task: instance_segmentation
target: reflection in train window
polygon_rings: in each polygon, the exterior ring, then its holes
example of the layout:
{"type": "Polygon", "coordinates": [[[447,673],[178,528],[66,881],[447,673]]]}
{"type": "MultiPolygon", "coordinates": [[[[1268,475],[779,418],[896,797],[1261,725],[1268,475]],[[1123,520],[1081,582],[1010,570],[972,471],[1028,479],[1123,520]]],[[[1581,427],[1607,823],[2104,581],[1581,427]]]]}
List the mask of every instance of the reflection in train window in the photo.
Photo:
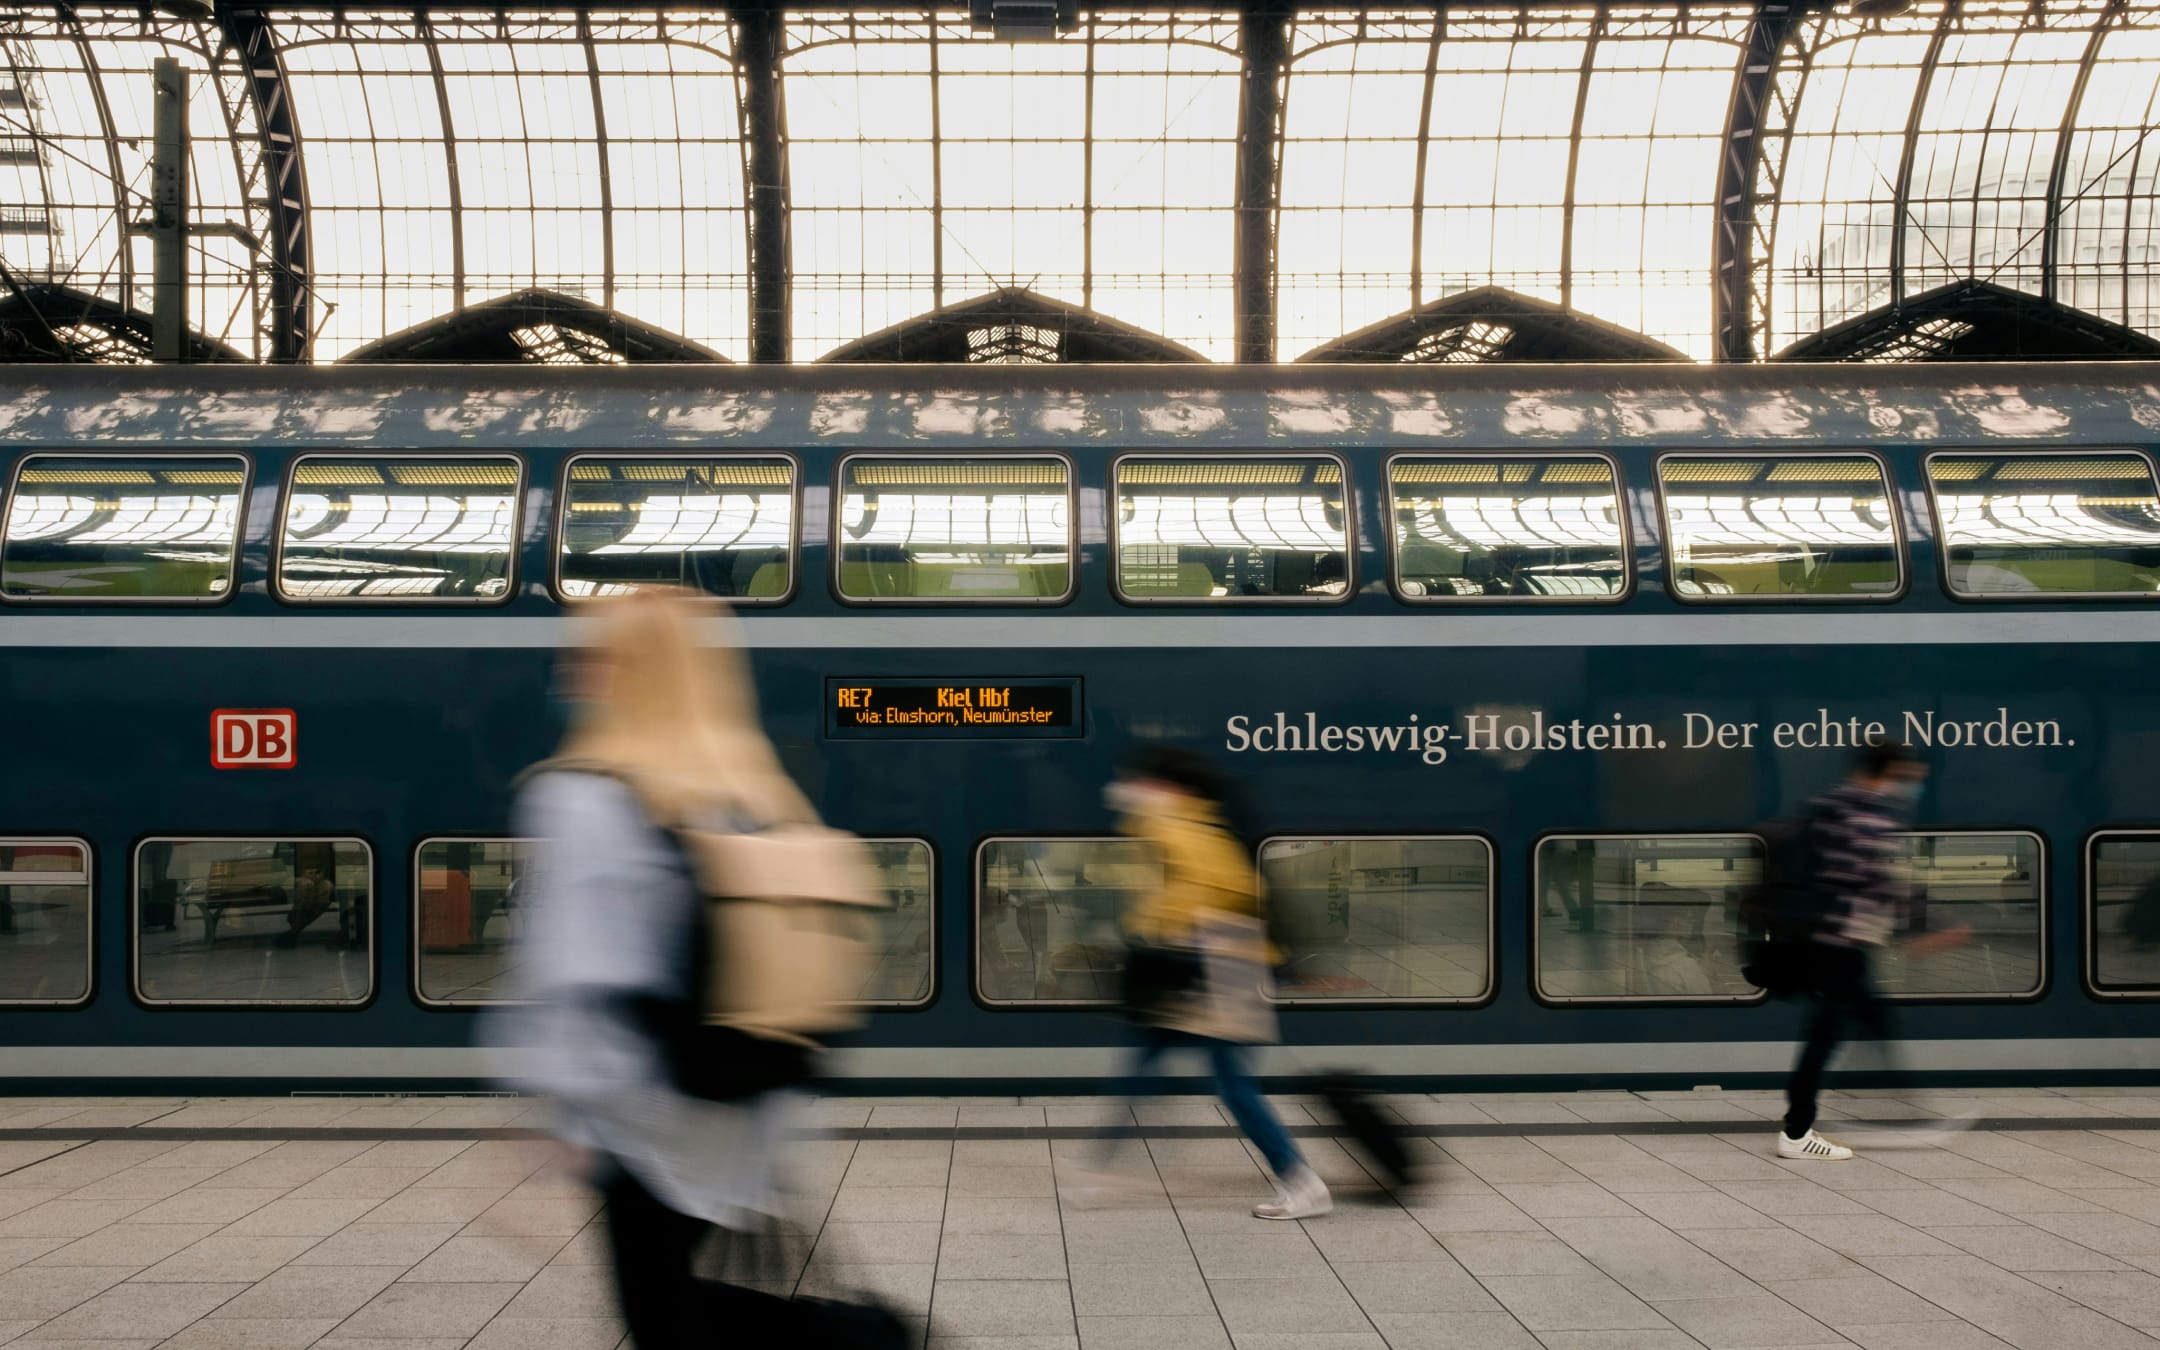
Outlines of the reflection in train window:
{"type": "Polygon", "coordinates": [[[579,459],[570,466],[564,501],[559,559],[561,592],[567,599],[600,596],[652,584],[681,587],[746,603],[779,601],[791,590],[795,466],[783,457],[710,459],[579,459]]]}
{"type": "Polygon", "coordinates": [[[976,901],[977,977],[979,997],[992,1004],[1062,1003],[1067,1004],[1107,1003],[1118,998],[1123,967],[1122,917],[1130,903],[1161,883],[1161,867],[1149,845],[1136,839],[991,839],[979,849],[976,901]]]}
{"type": "Polygon", "coordinates": [[[523,885],[524,842],[510,839],[441,839],[422,842],[416,854],[417,993],[424,1003],[477,1004],[509,1001],[514,997],[515,940],[529,919],[529,897],[523,885]]]}
{"type": "Polygon", "coordinates": [[[502,601],[510,595],[520,466],[513,458],[396,460],[315,457],[300,460],[293,470],[280,533],[277,579],[279,594],[293,601],[502,601]]]}
{"type": "Polygon", "coordinates": [[[1892,599],[1901,589],[1901,556],[1893,509],[1880,463],[1863,456],[1815,456],[1784,459],[1667,457],[1658,464],[1667,532],[1671,586],[1679,596],[1707,601],[1799,597],[1829,600],[1892,599]]]}
{"type": "Polygon", "coordinates": [[[1748,835],[1548,837],[1538,844],[1535,870],[1537,991],[1551,1001],[1657,1000],[1678,1001],[1745,1001],[1762,996],[1739,972],[1739,905],[1761,874],[1762,842],[1748,835]]]}
{"type": "Polygon", "coordinates": [[[1885,945],[1874,971],[1879,989],[1887,996],[1923,998],[2004,998],[2037,995],[2042,985],[2044,863],[2040,840],[2027,833],[1927,833],[1906,834],[1891,874],[1903,902],[1894,917],[1893,939],[1885,945]]]}
{"type": "Polygon", "coordinates": [[[1951,590],[1960,595],[2000,597],[2043,594],[2151,595],[2160,590],[2160,504],[2151,464],[2140,454],[2120,453],[2091,455],[1937,456],[1928,462],[1930,485],[1947,551],[1947,573],[1951,590]]]}
{"type": "Polygon", "coordinates": [[[88,848],[82,841],[39,838],[0,838],[0,1004],[76,1003],[88,998],[90,989],[92,891],[88,848]]]}
{"type": "Polygon", "coordinates": [[[1266,883],[1271,934],[1283,949],[1276,993],[1281,1002],[1385,1000],[1393,1002],[1452,1002],[1481,1000],[1491,988],[1491,851],[1483,839],[1460,837],[1383,839],[1274,838],[1260,847],[1260,867],[1266,883]]]}
{"type": "Polygon", "coordinates": [[[275,839],[150,839],[137,846],[134,882],[136,992],[145,1002],[223,1004],[359,1004],[372,993],[372,859],[366,843],[353,838],[283,838],[275,839]]]}
{"type": "Polygon", "coordinates": [[[0,553],[0,594],[8,598],[84,602],[206,602],[224,599],[233,589],[247,474],[247,462],[237,457],[31,456],[20,466],[9,501],[0,553]]]}
{"type": "Polygon", "coordinates": [[[1621,598],[1628,586],[1626,529],[1612,466],[1600,458],[1538,459],[1396,459],[1389,466],[1395,545],[1395,577],[1398,594],[1411,601],[1517,600],[1598,601],[1621,598]]]}
{"type": "Polygon", "coordinates": [[[2120,996],[2160,994],[2160,832],[2096,834],[2090,842],[2086,882],[2088,975],[2091,988],[2100,994],[2120,996]]]}
{"type": "Polygon", "coordinates": [[[1116,579],[1120,594],[1134,600],[1341,599],[1349,595],[1348,555],[1342,470],[1334,459],[1280,459],[1250,460],[1127,459],[1117,464],[1116,579]]]}
{"type": "Polygon", "coordinates": [[[928,1002],[933,990],[936,894],[933,881],[932,850],[925,841],[909,839],[867,839],[863,842],[891,905],[876,913],[878,928],[865,981],[856,1001],[865,1006],[911,1006],[928,1002]]]}
{"type": "Polygon", "coordinates": [[[838,589],[846,599],[861,600],[1048,602],[1065,599],[1073,583],[1070,469],[1064,461],[1050,456],[955,460],[871,457],[850,459],[841,468],[842,492],[835,524],[838,589]]]}

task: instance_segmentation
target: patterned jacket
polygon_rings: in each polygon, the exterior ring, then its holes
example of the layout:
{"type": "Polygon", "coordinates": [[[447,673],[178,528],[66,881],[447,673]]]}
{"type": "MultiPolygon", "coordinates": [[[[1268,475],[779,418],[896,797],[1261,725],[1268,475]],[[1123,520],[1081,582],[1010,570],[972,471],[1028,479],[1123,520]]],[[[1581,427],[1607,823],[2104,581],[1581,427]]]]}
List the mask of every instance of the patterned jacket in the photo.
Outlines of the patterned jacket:
{"type": "Polygon", "coordinates": [[[1893,932],[1899,909],[1907,899],[1895,875],[1894,860],[1902,849],[1897,837],[1907,826],[1906,804],[1896,797],[1864,788],[1849,779],[1816,798],[1810,808],[1815,874],[1811,892],[1822,910],[1814,940],[1837,947],[1883,946],[1893,932]]]}

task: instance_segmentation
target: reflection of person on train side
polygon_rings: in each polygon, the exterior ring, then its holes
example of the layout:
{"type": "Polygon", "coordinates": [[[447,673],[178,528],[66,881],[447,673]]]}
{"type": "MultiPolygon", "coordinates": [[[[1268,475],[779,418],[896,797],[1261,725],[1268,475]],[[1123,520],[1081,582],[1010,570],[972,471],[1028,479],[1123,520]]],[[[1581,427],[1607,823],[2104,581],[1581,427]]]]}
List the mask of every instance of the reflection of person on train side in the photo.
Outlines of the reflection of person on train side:
{"type": "Polygon", "coordinates": [[[294,868],[295,878],[290,897],[291,907],[287,917],[288,931],[274,939],[274,945],[283,948],[296,947],[300,933],[335,905],[335,847],[327,843],[301,843],[294,845],[294,868]]]}
{"type": "Polygon", "coordinates": [[[1633,945],[1640,971],[1639,987],[1642,992],[1666,996],[1706,995],[1715,992],[1713,980],[1702,960],[1702,924],[1712,900],[1701,891],[1675,889],[1664,882],[1654,881],[1641,885],[1636,896],[1636,931],[1641,935],[1633,945]]]}

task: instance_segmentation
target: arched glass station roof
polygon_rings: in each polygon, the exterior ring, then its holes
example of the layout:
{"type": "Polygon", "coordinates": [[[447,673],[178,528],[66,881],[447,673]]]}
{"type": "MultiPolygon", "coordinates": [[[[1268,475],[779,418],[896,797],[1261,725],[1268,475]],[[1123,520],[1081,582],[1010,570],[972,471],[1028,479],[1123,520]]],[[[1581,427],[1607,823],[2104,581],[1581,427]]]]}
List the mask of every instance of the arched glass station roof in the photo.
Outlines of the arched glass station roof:
{"type": "Polygon", "coordinates": [[[1514,353],[1642,354],[1760,360],[1868,318],[1855,358],[1926,355],[1938,297],[2015,293],[2098,320],[1979,325],[2091,356],[2146,350],[2160,323],[2154,207],[2160,172],[2160,0],[1977,0],[1948,4],[1434,4],[1402,8],[1245,4],[1079,8],[1015,41],[1019,5],[648,9],[196,3],[105,5],[0,4],[0,316],[50,294],[94,296],[120,314],[149,307],[150,241],[128,229],[147,212],[152,60],[177,56],[191,73],[193,326],[206,346],[252,359],[329,359],[433,347],[417,326],[493,303],[461,328],[536,358],[793,360],[922,347],[905,326],[1028,305],[1116,342],[953,338],[946,346],[980,360],[1052,359],[1043,352],[1186,350],[1208,359],[1500,360],[1514,353]],[[626,320],[517,337],[504,299],[530,295],[626,320]]]}

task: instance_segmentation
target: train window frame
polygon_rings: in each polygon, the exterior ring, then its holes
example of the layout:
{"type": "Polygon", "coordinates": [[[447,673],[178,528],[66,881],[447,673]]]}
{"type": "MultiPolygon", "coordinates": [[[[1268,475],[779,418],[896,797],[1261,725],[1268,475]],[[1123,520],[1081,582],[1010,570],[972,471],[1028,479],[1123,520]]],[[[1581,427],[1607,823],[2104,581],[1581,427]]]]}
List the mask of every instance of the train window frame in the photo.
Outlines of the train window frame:
{"type": "Polygon", "coordinates": [[[1485,905],[1487,931],[1484,990],[1476,996],[1453,998],[1389,998],[1355,999],[1287,998],[1272,992],[1266,996],[1272,1006],[1315,1010],[1372,1011],[1376,1009],[1438,1008],[1468,1011],[1490,1006],[1500,994],[1499,850],[1491,836],[1473,830],[1441,833],[1276,833],[1261,838],[1251,854],[1255,874],[1261,874],[1265,851],[1270,843],[1306,841],[1329,843],[1358,842],[1477,842],[1484,847],[1486,858],[1485,905]]]}
{"type": "Polygon", "coordinates": [[[410,991],[416,1004],[431,1010],[453,1012],[501,1007],[530,1006],[530,1000],[511,999],[457,1000],[429,998],[422,988],[422,853],[432,844],[486,844],[505,843],[529,847],[534,841],[528,837],[504,834],[477,834],[437,833],[422,836],[415,840],[410,856],[410,991]]]}
{"type": "Polygon", "coordinates": [[[778,460],[788,464],[790,508],[787,588],[773,597],[720,597],[698,592],[737,609],[772,609],[790,604],[801,591],[805,560],[803,522],[806,473],[800,455],[787,449],[755,450],[731,449],[709,453],[670,451],[643,454],[630,451],[581,451],[565,459],[555,484],[556,495],[552,534],[549,540],[548,586],[551,597],[567,610],[589,605],[601,597],[572,597],[563,588],[566,530],[571,507],[570,491],[574,466],[590,461],[707,463],[729,460],[778,460]]]}
{"type": "Polygon", "coordinates": [[[2125,444],[2079,450],[2060,447],[2005,448],[2000,446],[1932,450],[1922,458],[1922,476],[1936,556],[1939,585],[1947,598],[1958,603],[1982,605],[2026,605],[2056,602],[2083,602],[2142,604],[2160,598],[2160,591],[2094,591],[1968,592],[1957,590],[1952,582],[1951,541],[1944,527],[1933,467],[1936,460],[1985,457],[2026,459],[2045,458],[2075,459],[2102,456],[2134,456],[2144,463],[2156,494],[2160,497],[2160,461],[2142,447],[2125,444]]]}
{"type": "Polygon", "coordinates": [[[242,589],[241,568],[246,546],[248,519],[255,479],[254,457],[238,449],[208,448],[201,451],[162,450],[133,453],[105,450],[74,450],[64,449],[37,449],[21,455],[6,475],[6,491],[0,494],[0,568],[4,568],[6,526],[15,498],[20,495],[21,475],[38,459],[106,459],[118,461],[230,459],[240,464],[242,476],[228,557],[232,582],[223,595],[201,597],[179,596],[145,597],[113,596],[10,596],[0,588],[0,605],[86,607],[132,606],[208,608],[229,604],[242,589]]]}
{"type": "Polygon", "coordinates": [[[2097,899],[2097,850],[2100,843],[2116,839],[2146,839],[2160,841],[2160,827],[2111,826],[2091,830],[2084,839],[2079,920],[2083,971],[2081,981],[2089,998],[2108,1003],[2160,1001],[2160,983],[2149,989],[2112,989],[2102,986],[2097,979],[2098,928],[2094,918],[2097,899]]]}
{"type": "Polygon", "coordinates": [[[987,835],[978,839],[972,851],[968,895],[969,910],[967,936],[970,944],[969,977],[971,997],[977,1006],[996,1013],[1062,1012],[1090,1012],[1117,1008],[1117,999],[993,999],[984,992],[982,978],[983,933],[982,924],[985,853],[993,844],[1086,843],[1137,843],[1132,836],[1106,831],[1074,833],[1012,833],[987,835]]]}
{"type": "Polygon", "coordinates": [[[1122,604],[1138,607],[1196,608],[1290,606],[1302,608],[1342,606],[1351,602],[1357,593],[1358,540],[1354,484],[1347,458],[1335,450],[1293,451],[1269,450],[1247,454],[1221,450],[1204,454],[1180,454],[1157,451],[1125,451],[1111,459],[1106,502],[1108,521],[1108,565],[1113,596],[1122,604]],[[1226,463],[1293,462],[1331,462],[1338,468],[1342,493],[1345,587],[1341,595],[1280,596],[1135,596],[1123,586],[1121,559],[1122,497],[1120,474],[1126,464],[1135,462],[1190,463],[1199,460],[1219,460],[1226,463]]]}
{"type": "Polygon", "coordinates": [[[872,1012],[910,1012],[925,1009],[935,1003],[941,993],[944,968],[940,946],[943,935],[939,900],[941,882],[939,852],[935,841],[925,836],[901,834],[864,834],[856,836],[862,843],[904,843],[922,845],[928,856],[929,879],[925,901],[928,907],[930,972],[927,992],[918,1000],[867,1000],[851,1003],[849,1007],[872,1012]]]}
{"type": "Polygon", "coordinates": [[[1759,1006],[1770,1001],[1770,991],[1757,987],[1752,994],[1670,995],[1552,995],[1542,989],[1540,960],[1542,945],[1538,906],[1542,894],[1543,848],[1548,842],[1609,839],[1708,840],[1749,839],[1767,853],[1767,841],[1755,829],[1734,830],[1552,830],[1538,834],[1531,842],[1528,901],[1529,956],[1528,989],[1535,1003],[1550,1008],[1613,1007],[1672,1007],[1703,1008],[1759,1006]]]}
{"type": "Polygon", "coordinates": [[[86,891],[84,993],[73,999],[0,999],[0,1008],[34,1011],[42,1010],[63,1011],[82,1008],[93,1002],[97,994],[97,964],[99,951],[98,900],[98,865],[95,847],[86,836],[60,833],[10,832],[0,836],[0,847],[31,845],[67,845],[80,848],[83,858],[83,887],[86,891]]]}
{"type": "Polygon", "coordinates": [[[238,1012],[278,1011],[349,1013],[368,1009],[379,999],[382,988],[380,922],[383,911],[379,856],[373,840],[361,832],[321,833],[208,832],[153,834],[138,837],[130,849],[127,903],[128,926],[126,932],[130,995],[136,1004],[147,1009],[214,1009],[238,1012]],[[356,843],[365,851],[368,888],[368,913],[366,967],[370,978],[365,996],[356,1000],[303,999],[278,1001],[152,998],[143,992],[141,962],[142,850],[154,844],[215,843],[219,842],[290,843],[356,843]]]}
{"type": "Polygon", "coordinates": [[[1404,605],[1436,608],[1580,605],[1604,607],[1624,604],[1636,594],[1639,551],[1623,468],[1616,456],[1599,450],[1478,453],[1466,450],[1399,451],[1386,457],[1382,465],[1382,514],[1388,563],[1388,587],[1393,598],[1404,605]],[[1401,564],[1401,547],[1396,526],[1395,472],[1398,465],[1407,462],[1554,462],[1587,460],[1602,462],[1610,469],[1618,516],[1617,527],[1623,586],[1612,595],[1587,599],[1575,596],[1411,596],[1404,591],[1401,564]]]}
{"type": "Polygon", "coordinates": [[[1912,583],[1911,536],[1900,501],[1900,485],[1886,457],[1876,450],[1858,447],[1846,449],[1810,449],[1790,452],[1756,449],[1666,451],[1654,457],[1651,473],[1658,510],[1657,548],[1664,592],[1678,604],[1708,608],[1799,606],[1894,605],[1910,594],[1912,583]],[[1672,461],[1733,460],[1866,459],[1877,465],[1892,528],[1892,550],[1897,566],[1897,584],[1893,589],[1879,593],[1797,595],[1721,596],[1685,593],[1678,587],[1676,555],[1664,466],[1672,461]]]}
{"type": "Polygon", "coordinates": [[[1878,993],[1884,1001],[1902,1004],[1951,1004],[2018,1005],[2038,1002],[2048,994],[2054,976],[2049,951],[2053,928],[2050,906],[2052,887],[2050,850],[2046,836],[2040,830],[2015,826],[1957,826],[1897,830],[1894,836],[1901,839],[1930,836],[2016,836],[2032,839],[2038,851],[2034,875],[2039,889],[2036,904],[2038,918],[2036,976],[2033,990],[2014,994],[1994,993],[1878,993]]]}
{"type": "Polygon", "coordinates": [[[1082,564],[1079,530],[1081,476],[1075,457],[1061,450],[1047,449],[1038,451],[1006,451],[944,452],[904,450],[857,451],[842,455],[834,465],[826,537],[829,560],[828,582],[833,600],[850,608],[939,608],[943,607],[1041,609],[1069,605],[1079,593],[1082,564]],[[844,561],[841,515],[849,466],[860,461],[895,460],[926,462],[984,460],[1032,460],[1055,460],[1066,469],[1068,580],[1062,594],[1027,597],[857,597],[845,593],[840,576],[844,561]]]}
{"type": "Polygon", "coordinates": [[[308,452],[293,456],[283,470],[274,521],[268,581],[271,595],[282,605],[311,609],[346,607],[384,608],[407,607],[465,609],[502,607],[514,602],[520,591],[520,555],[524,550],[525,498],[530,466],[526,455],[509,449],[474,452],[408,451],[389,449],[369,452],[308,452]],[[317,598],[295,596],[285,591],[283,574],[288,542],[287,520],[298,471],[306,464],[322,462],[381,462],[386,460],[459,464],[499,461],[512,463],[517,477],[511,489],[510,539],[504,592],[497,597],[423,596],[342,596],[317,598]]]}

